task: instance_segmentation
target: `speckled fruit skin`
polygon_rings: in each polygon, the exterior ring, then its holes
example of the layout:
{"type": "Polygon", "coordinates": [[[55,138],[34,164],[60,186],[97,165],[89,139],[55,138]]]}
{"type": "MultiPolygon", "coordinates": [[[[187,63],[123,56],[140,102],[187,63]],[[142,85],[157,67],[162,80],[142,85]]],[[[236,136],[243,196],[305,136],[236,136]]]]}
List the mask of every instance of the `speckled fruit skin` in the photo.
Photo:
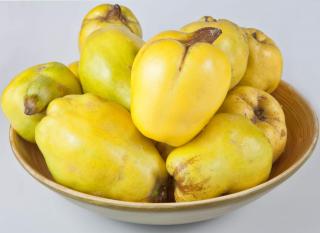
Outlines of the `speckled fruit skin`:
{"type": "Polygon", "coordinates": [[[286,145],[287,137],[287,129],[285,120],[285,116],[281,106],[275,98],[266,92],[259,89],[247,86],[240,86],[235,88],[230,92],[228,94],[223,104],[219,110],[221,112],[239,114],[244,116],[258,126],[264,133],[269,140],[272,146],[273,150],[273,161],[276,161],[284,150],[286,145]]]}
{"type": "Polygon", "coordinates": [[[210,122],[202,132],[194,139],[190,142],[180,147],[173,150],[169,155],[166,161],[166,166],[169,174],[173,176],[175,183],[175,189],[174,194],[176,202],[201,200],[216,197],[224,194],[237,192],[257,185],[268,179],[272,164],[272,148],[268,140],[260,129],[244,117],[236,114],[221,113],[214,116],[210,122]]]}
{"type": "Polygon", "coordinates": [[[143,136],[133,125],[129,112],[119,104],[106,101],[90,93],[82,95],[71,95],[56,99],[49,104],[46,115],[36,127],[36,142],[44,157],[49,170],[56,181],[64,185],[83,192],[113,199],[138,202],[149,202],[159,200],[159,195],[164,195],[161,191],[167,179],[167,173],[164,162],[152,142],[143,136]]]}

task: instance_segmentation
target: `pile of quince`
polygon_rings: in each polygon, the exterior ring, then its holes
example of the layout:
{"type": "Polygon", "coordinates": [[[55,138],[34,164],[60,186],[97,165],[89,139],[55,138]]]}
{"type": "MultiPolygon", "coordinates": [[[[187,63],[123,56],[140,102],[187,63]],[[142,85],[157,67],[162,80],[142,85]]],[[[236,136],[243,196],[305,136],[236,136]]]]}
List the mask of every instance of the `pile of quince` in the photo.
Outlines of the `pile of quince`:
{"type": "Polygon", "coordinates": [[[79,36],[80,60],[67,66],[57,62],[38,65],[27,69],[15,77],[2,94],[2,109],[17,133],[26,140],[37,144],[43,155],[53,178],[58,182],[73,189],[91,194],[114,199],[138,202],[194,201],[236,192],[258,185],[268,179],[273,163],[282,153],[286,144],[287,132],[283,110],[275,98],[269,94],[275,90],[280,82],[282,70],[282,59],[281,52],[269,37],[257,29],[242,28],[228,20],[206,16],[179,29],[159,33],[145,42],[141,39],[142,31],[139,22],[130,9],[124,6],[105,4],[93,8],[83,20],[79,36]]]}

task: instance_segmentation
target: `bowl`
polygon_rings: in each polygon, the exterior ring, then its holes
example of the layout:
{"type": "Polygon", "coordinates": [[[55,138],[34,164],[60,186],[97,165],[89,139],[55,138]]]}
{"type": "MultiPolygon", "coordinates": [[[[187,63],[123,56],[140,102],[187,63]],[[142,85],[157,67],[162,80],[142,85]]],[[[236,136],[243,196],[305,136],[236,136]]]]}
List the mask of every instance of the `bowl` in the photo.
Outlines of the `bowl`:
{"type": "Polygon", "coordinates": [[[47,167],[44,159],[37,146],[24,140],[10,127],[10,141],[12,149],[17,159],[25,170],[34,178],[47,187],[79,205],[102,214],[107,217],[118,220],[135,223],[163,225],[191,223],[206,220],[220,216],[238,208],[262,196],[286,180],[296,172],[310,156],[316,143],[318,136],[318,123],[316,115],[309,104],[295,89],[285,82],[282,81],[277,89],[272,95],[279,101],[283,108],[285,114],[288,131],[288,139],[285,151],[273,166],[269,180],[255,187],[236,193],[199,201],[175,203],[140,203],[121,201],[105,198],[84,193],[74,190],[59,184],[54,181],[47,167]]]}

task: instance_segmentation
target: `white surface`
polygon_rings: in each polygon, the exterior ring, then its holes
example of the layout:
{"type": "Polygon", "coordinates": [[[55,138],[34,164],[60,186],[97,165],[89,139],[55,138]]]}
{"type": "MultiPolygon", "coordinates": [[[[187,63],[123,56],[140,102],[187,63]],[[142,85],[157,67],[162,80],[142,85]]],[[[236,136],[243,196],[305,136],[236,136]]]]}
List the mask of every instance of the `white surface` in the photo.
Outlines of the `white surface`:
{"type": "MultiPolygon", "coordinates": [[[[66,232],[89,233],[100,232],[185,232],[272,232],[309,233],[320,232],[319,211],[320,207],[319,168],[319,145],[310,160],[292,177],[278,188],[257,201],[228,215],[215,220],[194,224],[167,227],[145,226],[118,222],[107,219],[74,205],[41,185],[25,172],[15,159],[10,149],[8,138],[8,122],[0,112],[0,233],[30,232],[37,233],[66,232]]],[[[229,18],[241,25],[254,26],[263,30],[273,38],[282,50],[285,62],[284,79],[291,83],[311,101],[319,113],[320,65],[319,61],[320,47],[319,15],[320,1],[229,1],[225,0],[215,1],[163,1],[117,1],[130,7],[142,23],[145,39],[161,30],[177,28],[204,15],[212,15],[218,18],[229,18]]],[[[97,3],[64,2],[56,3],[34,3],[0,3],[0,93],[15,74],[32,65],[55,60],[68,63],[78,58],[77,35],[82,17],[97,3]]]]}

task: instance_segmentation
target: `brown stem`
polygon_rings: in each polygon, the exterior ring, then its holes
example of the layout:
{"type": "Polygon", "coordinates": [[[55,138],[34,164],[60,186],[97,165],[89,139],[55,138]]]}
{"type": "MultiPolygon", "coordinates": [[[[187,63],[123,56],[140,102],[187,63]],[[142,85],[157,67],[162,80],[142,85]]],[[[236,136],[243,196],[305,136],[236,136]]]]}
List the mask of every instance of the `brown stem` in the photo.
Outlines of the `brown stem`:
{"type": "Polygon", "coordinates": [[[35,104],[39,101],[38,100],[37,96],[30,96],[24,99],[24,113],[27,115],[32,115],[38,112],[37,109],[37,104],[35,104]]]}
{"type": "Polygon", "coordinates": [[[196,43],[200,42],[212,44],[222,33],[222,30],[218,28],[210,27],[204,27],[194,32],[192,37],[188,40],[183,41],[179,41],[184,44],[186,47],[185,51],[183,55],[181,63],[179,69],[179,71],[181,71],[184,61],[190,47],[196,43]]]}
{"type": "Polygon", "coordinates": [[[183,43],[187,46],[185,47],[189,47],[196,43],[201,42],[212,44],[222,33],[222,30],[218,28],[208,27],[204,27],[194,32],[192,38],[186,41],[183,41],[183,43]]]}
{"type": "Polygon", "coordinates": [[[122,13],[120,5],[116,4],[114,4],[111,9],[107,14],[106,19],[120,20],[121,22],[125,24],[127,23],[127,19],[126,18],[122,13]]]}
{"type": "Polygon", "coordinates": [[[203,18],[205,22],[217,22],[217,20],[210,16],[204,16],[203,18]]]}

